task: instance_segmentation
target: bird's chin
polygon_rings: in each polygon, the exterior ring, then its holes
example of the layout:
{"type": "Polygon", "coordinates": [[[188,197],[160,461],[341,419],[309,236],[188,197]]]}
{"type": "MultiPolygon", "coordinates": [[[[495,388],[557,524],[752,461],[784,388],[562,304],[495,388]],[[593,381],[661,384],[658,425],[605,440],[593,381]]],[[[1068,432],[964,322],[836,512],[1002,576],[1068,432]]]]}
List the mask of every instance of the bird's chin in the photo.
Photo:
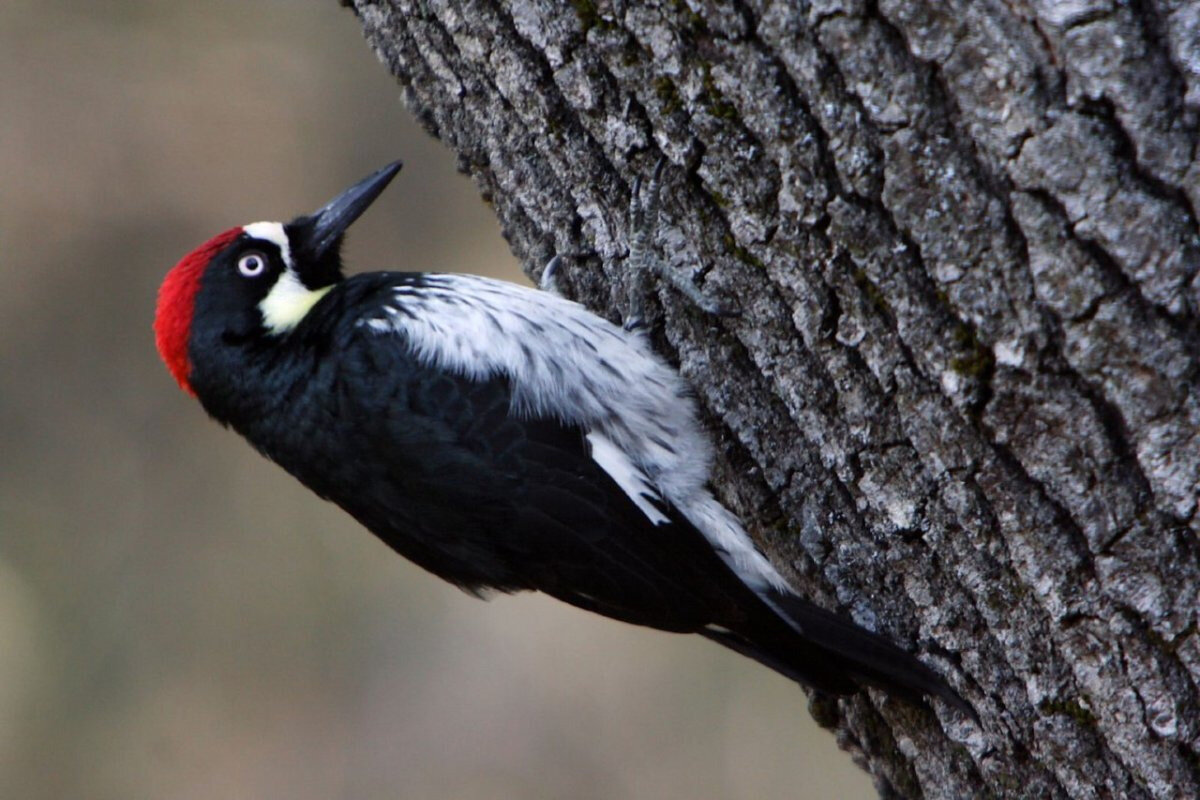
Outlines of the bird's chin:
{"type": "Polygon", "coordinates": [[[248,318],[239,321],[235,324],[228,326],[222,334],[221,339],[222,343],[228,346],[240,347],[260,341],[266,334],[261,319],[257,318],[252,319],[248,318]]]}

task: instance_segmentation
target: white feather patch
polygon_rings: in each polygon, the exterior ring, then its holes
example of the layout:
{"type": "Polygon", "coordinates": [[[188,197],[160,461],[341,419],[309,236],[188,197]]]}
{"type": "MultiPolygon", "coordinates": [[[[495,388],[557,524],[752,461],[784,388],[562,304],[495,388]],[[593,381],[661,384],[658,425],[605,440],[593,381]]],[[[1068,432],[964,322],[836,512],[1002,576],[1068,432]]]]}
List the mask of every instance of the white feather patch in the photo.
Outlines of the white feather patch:
{"type": "Polygon", "coordinates": [[[275,284],[259,304],[259,309],[263,319],[264,327],[273,334],[282,334],[294,328],[320,299],[333,288],[332,285],[313,290],[306,287],[295,272],[289,266],[280,275],[275,284]]]}
{"type": "Polygon", "coordinates": [[[253,238],[269,242],[275,245],[279,250],[281,258],[286,267],[290,268],[294,266],[290,249],[290,244],[283,224],[278,222],[256,222],[242,227],[243,232],[253,238]]]}
{"type": "Polygon", "coordinates": [[[688,503],[677,506],[688,521],[701,531],[726,563],[743,582],[758,593],[769,587],[791,592],[790,587],[774,566],[758,549],[745,531],[737,517],[722,505],[706,489],[695,493],[688,503]]]}
{"type": "Polygon", "coordinates": [[[698,422],[694,400],[682,378],[652,350],[644,337],[612,324],[566,298],[505,282],[471,275],[426,274],[419,283],[396,286],[393,299],[380,316],[364,319],[360,324],[383,335],[398,335],[420,359],[450,372],[480,379],[505,374],[513,385],[513,414],[525,417],[550,417],[588,429],[594,458],[656,525],[664,515],[646,499],[656,495],[680,512],[700,531],[745,584],[758,590],[770,585],[786,591],[786,581],[759,551],[737,519],[707,491],[712,446],[698,422]]]}
{"type": "Polygon", "coordinates": [[[668,523],[669,519],[651,500],[662,500],[660,493],[649,482],[646,476],[631,463],[627,455],[620,450],[607,438],[596,432],[590,432],[586,437],[590,445],[592,458],[616,483],[654,525],[668,523]]]}

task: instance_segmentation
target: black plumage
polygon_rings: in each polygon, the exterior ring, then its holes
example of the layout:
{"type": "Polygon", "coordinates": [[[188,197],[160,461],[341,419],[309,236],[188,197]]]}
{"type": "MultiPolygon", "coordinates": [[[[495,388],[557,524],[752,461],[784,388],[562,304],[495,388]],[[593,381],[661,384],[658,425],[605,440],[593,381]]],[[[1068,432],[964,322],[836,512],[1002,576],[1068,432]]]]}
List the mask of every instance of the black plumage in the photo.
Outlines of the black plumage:
{"type": "MultiPolygon", "coordinates": [[[[697,529],[700,511],[677,508],[666,491],[635,491],[598,458],[582,409],[603,383],[561,387],[571,373],[551,355],[533,364],[535,342],[516,339],[504,326],[516,319],[534,338],[549,337],[613,379],[624,378],[613,352],[642,358],[647,380],[670,391],[665,369],[619,335],[575,305],[558,309],[576,316],[577,329],[566,330],[555,318],[529,319],[529,307],[488,310],[516,290],[481,282],[473,299],[454,297],[453,283],[416,273],[373,273],[340,279],[339,234],[392,177],[373,176],[314,215],[286,226],[262,223],[228,232],[183,261],[164,285],[156,326],[164,358],[184,387],[195,394],[211,416],[235,430],[321,497],[336,503],[403,556],[469,592],[538,590],[581,608],[623,621],[673,632],[698,633],[812,687],[842,695],[872,684],[910,700],[933,694],[971,715],[970,707],[926,665],[886,640],[800,598],[745,566],[721,544],[723,533],[697,529]],[[441,314],[476,313],[459,330],[447,319],[445,336],[497,336],[494,364],[487,369],[454,368],[430,355],[402,323],[432,312],[422,301],[436,295],[441,314]],[[580,393],[578,408],[533,408],[521,398],[521,371],[503,367],[506,352],[565,398],[580,393]],[[320,283],[307,285],[303,259],[311,259],[320,283]]],[[[653,446],[683,445],[690,417],[677,430],[674,422],[647,428],[667,437],[653,446]]],[[[614,431],[638,430],[635,418],[607,420],[614,431]]],[[[761,559],[740,528],[732,542],[761,559]]],[[[601,414],[641,414],[616,402],[601,414]]]]}
{"type": "Polygon", "coordinates": [[[550,418],[518,418],[512,414],[512,391],[506,377],[477,381],[428,366],[396,337],[381,336],[358,323],[392,300],[394,287],[420,284],[420,274],[376,273],[347,278],[314,307],[287,338],[243,363],[206,365],[211,353],[198,344],[193,361],[207,366],[195,388],[206,408],[317,494],[339,505],[396,551],[427,570],[470,592],[539,590],[580,608],[630,623],[669,631],[704,635],[812,687],[839,694],[856,691],[859,682],[876,685],[913,700],[926,691],[962,707],[962,702],[935,674],[903,650],[795,596],[776,593],[774,610],[736,576],[704,537],[674,509],[660,505],[670,524],[654,525],[590,455],[584,431],[550,418]]]}

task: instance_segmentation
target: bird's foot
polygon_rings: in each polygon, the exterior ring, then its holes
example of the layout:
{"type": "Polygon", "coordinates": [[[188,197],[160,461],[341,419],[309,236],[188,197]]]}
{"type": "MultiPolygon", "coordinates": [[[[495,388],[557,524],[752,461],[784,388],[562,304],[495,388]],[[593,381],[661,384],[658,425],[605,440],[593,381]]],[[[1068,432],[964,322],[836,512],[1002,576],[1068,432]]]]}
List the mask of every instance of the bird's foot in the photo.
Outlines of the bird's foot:
{"type": "Polygon", "coordinates": [[[627,267],[629,271],[628,290],[628,311],[625,323],[626,330],[641,329],[645,324],[645,302],[648,273],[652,272],[683,295],[692,304],[707,313],[719,316],[736,316],[738,312],[733,306],[706,296],[693,281],[693,277],[674,267],[653,250],[653,236],[659,224],[661,177],[667,159],[661,156],[643,192],[641,177],[635,180],[632,190],[629,210],[631,231],[627,267]]]}

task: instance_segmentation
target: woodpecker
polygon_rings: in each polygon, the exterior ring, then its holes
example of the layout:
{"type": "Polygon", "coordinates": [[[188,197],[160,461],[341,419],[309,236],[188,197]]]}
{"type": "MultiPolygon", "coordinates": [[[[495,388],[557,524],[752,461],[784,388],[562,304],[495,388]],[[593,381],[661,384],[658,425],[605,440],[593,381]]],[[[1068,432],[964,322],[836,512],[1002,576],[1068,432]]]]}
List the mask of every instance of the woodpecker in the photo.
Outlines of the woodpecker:
{"type": "MultiPolygon", "coordinates": [[[[390,271],[343,276],[340,248],[346,231],[401,170],[398,161],[370,175],[314,213],[285,222],[258,222],[226,230],[187,255],[168,273],[160,289],[154,326],[158,350],[173,377],[218,422],[233,429],[319,496],[337,504],[401,555],[470,593],[540,591],[577,607],[636,625],[706,637],[814,689],[842,696],[872,685],[911,702],[934,696],[973,717],[975,713],[941,677],[904,649],[798,596],[708,487],[712,449],[689,389],[639,331],[641,305],[634,302],[628,327],[615,325],[555,293],[472,275],[390,271]]],[[[657,222],[658,169],[645,202],[633,188],[631,259],[661,269],[646,253],[647,229],[657,222]]]]}

